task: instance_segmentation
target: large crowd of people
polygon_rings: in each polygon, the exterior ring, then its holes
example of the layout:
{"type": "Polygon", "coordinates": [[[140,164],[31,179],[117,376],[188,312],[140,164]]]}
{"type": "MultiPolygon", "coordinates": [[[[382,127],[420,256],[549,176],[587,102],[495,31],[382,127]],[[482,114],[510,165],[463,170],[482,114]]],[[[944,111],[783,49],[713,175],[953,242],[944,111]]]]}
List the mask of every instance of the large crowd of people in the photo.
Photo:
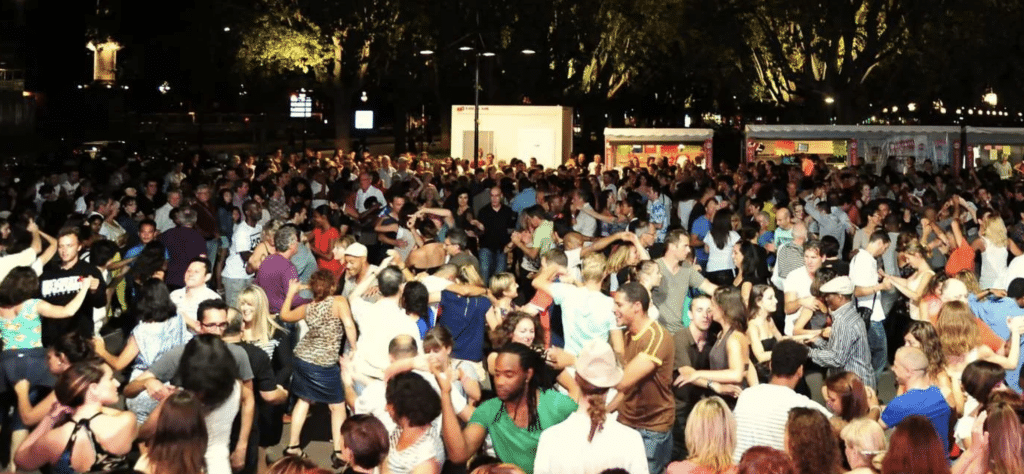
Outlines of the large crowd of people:
{"type": "Polygon", "coordinates": [[[1002,161],[959,170],[907,158],[838,169],[811,155],[791,166],[769,161],[712,168],[655,158],[623,167],[580,155],[552,169],[519,159],[437,160],[423,154],[392,157],[307,151],[260,156],[184,157],[168,170],[139,158],[81,162],[61,171],[25,169],[0,178],[0,390],[12,470],[165,474],[296,473],[402,473],[651,474],[1024,473],[1021,335],[1024,331],[1024,185],[1002,161]],[[307,459],[304,427],[319,404],[328,412],[331,454],[324,459],[307,459]]]}

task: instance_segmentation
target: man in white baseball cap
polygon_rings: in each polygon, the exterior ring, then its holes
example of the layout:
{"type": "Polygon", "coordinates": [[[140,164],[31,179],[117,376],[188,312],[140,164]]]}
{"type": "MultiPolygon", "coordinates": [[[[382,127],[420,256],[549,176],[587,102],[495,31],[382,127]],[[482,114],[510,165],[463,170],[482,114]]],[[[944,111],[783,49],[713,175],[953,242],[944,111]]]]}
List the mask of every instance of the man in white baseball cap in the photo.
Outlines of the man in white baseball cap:
{"type": "MultiPolygon", "coordinates": [[[[365,245],[355,242],[346,247],[344,260],[346,264],[344,286],[342,293],[343,297],[350,298],[352,291],[358,284],[362,282],[369,276],[375,272],[376,268],[367,262],[368,249],[365,245]]],[[[371,302],[376,300],[370,297],[371,302]]]]}
{"type": "Polygon", "coordinates": [[[603,340],[595,339],[586,344],[577,358],[575,366],[577,383],[581,391],[578,410],[562,422],[544,431],[539,440],[533,474],[579,474],[602,471],[611,468],[623,468],[631,474],[648,473],[648,465],[642,439],[637,431],[622,424],[610,417],[605,408],[609,390],[623,379],[623,369],[618,364],[615,353],[609,343],[603,340]]]}
{"type": "Polygon", "coordinates": [[[832,326],[825,329],[820,337],[813,341],[814,346],[809,353],[809,357],[816,363],[829,369],[829,374],[841,371],[849,371],[859,376],[865,385],[874,389],[876,384],[875,376],[872,367],[866,324],[858,312],[851,299],[855,288],[851,279],[845,275],[827,281],[819,287],[820,298],[828,309],[832,317],[832,326]]]}

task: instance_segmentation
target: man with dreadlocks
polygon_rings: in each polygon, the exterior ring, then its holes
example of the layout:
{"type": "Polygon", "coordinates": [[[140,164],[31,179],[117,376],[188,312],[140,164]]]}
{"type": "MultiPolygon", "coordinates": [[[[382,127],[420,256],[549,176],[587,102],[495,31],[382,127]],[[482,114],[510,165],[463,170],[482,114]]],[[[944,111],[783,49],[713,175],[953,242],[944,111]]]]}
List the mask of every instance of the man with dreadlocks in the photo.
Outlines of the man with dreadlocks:
{"type": "Polygon", "coordinates": [[[671,388],[675,346],[672,335],[647,314],[650,303],[650,295],[640,283],[631,282],[619,287],[614,297],[614,311],[618,325],[626,327],[625,360],[624,376],[616,386],[618,393],[609,406],[609,411],[619,409],[618,421],[637,430],[643,441],[650,474],[662,474],[670,460],[673,443],[672,428],[675,419],[674,408],[675,399],[671,388]]]}
{"type": "Polygon", "coordinates": [[[535,456],[542,431],[563,421],[576,411],[578,406],[571,398],[552,389],[539,386],[540,372],[544,369],[542,357],[532,349],[519,343],[511,343],[498,350],[494,380],[497,397],[481,403],[464,429],[462,430],[451,400],[451,381],[455,378],[450,368],[445,372],[440,372],[438,368],[433,369],[441,390],[442,422],[443,439],[449,459],[455,463],[465,463],[481,446],[489,433],[497,455],[502,462],[516,464],[528,474],[533,474],[535,456]]]}

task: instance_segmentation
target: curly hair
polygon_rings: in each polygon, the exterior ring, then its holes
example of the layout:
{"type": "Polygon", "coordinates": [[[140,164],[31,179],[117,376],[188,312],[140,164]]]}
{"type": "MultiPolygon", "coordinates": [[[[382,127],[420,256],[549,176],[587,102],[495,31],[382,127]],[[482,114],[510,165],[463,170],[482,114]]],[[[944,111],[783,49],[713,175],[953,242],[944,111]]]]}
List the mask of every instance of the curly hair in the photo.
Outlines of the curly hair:
{"type": "Polygon", "coordinates": [[[960,356],[966,354],[981,344],[980,332],[974,320],[973,314],[966,303],[959,301],[951,301],[943,304],[937,319],[936,328],[942,348],[946,357],[960,356]]]}
{"type": "Polygon", "coordinates": [[[750,448],[742,455],[738,468],[738,474],[796,474],[797,470],[791,458],[786,452],[765,446],[755,446],[750,448]]]}
{"type": "Polygon", "coordinates": [[[405,418],[411,426],[417,427],[428,425],[441,414],[440,397],[430,384],[420,375],[410,372],[405,372],[394,376],[387,383],[385,396],[387,404],[391,406],[396,420],[405,418]]]}
{"type": "Polygon", "coordinates": [[[511,340],[516,328],[521,320],[526,319],[530,320],[534,325],[535,335],[532,347],[537,348],[543,347],[545,336],[544,329],[537,317],[521,311],[513,311],[506,316],[502,323],[492,334],[492,342],[495,347],[501,347],[511,342],[511,340]]]}
{"type": "Polygon", "coordinates": [[[309,283],[310,290],[313,294],[314,301],[321,302],[336,291],[337,280],[329,270],[323,269],[319,269],[310,276],[309,283]]]}
{"type": "Polygon", "coordinates": [[[793,458],[799,474],[825,474],[836,473],[841,470],[841,462],[838,439],[829,421],[822,413],[810,408],[797,407],[790,410],[789,416],[786,427],[788,442],[787,450],[793,458]]]}
{"type": "Polygon", "coordinates": [[[935,327],[929,321],[911,321],[907,332],[913,336],[921,345],[921,348],[928,358],[929,364],[928,374],[933,377],[944,372],[946,364],[941,341],[935,327]]]}

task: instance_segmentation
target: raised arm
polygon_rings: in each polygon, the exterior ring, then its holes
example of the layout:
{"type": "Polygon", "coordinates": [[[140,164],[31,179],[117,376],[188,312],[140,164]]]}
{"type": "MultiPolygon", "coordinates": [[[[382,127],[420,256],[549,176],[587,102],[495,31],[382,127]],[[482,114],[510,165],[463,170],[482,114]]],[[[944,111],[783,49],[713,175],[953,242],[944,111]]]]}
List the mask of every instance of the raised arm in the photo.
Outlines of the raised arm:
{"type": "Polygon", "coordinates": [[[292,300],[298,291],[308,288],[308,285],[302,284],[296,279],[291,279],[289,285],[285,299],[282,305],[280,315],[283,322],[297,322],[305,317],[306,307],[305,303],[297,308],[292,309],[292,300]]]}
{"type": "Polygon", "coordinates": [[[443,371],[435,366],[432,370],[438,383],[441,394],[442,420],[442,436],[448,457],[453,463],[464,463],[481,447],[487,434],[486,428],[476,423],[468,423],[465,428],[461,428],[461,424],[453,406],[451,391],[451,382],[455,377],[454,371],[450,366],[443,371]]]}
{"type": "Polygon", "coordinates": [[[91,277],[86,277],[81,280],[81,286],[78,292],[72,300],[66,306],[60,306],[54,305],[43,300],[38,301],[36,307],[37,312],[42,316],[57,319],[63,319],[73,317],[81,307],[88,293],[93,286],[98,286],[99,281],[91,277]]]}

